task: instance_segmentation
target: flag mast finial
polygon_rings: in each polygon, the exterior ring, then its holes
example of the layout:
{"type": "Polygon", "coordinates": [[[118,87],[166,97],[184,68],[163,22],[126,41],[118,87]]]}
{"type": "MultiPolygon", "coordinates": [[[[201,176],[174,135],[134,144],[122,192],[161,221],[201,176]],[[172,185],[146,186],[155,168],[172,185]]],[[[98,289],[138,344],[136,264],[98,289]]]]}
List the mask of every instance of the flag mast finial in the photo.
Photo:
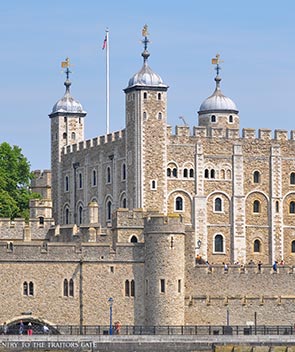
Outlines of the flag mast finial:
{"type": "Polygon", "coordinates": [[[216,85],[216,89],[220,89],[220,83],[221,79],[219,75],[220,69],[221,71],[220,63],[224,62],[222,61],[224,60],[220,60],[220,54],[217,53],[215,58],[212,58],[212,64],[217,66],[215,68],[215,69],[217,73],[216,78],[215,76],[216,85]]]}
{"type": "Polygon", "coordinates": [[[110,82],[109,63],[109,30],[107,27],[105,30],[105,37],[102,48],[103,50],[106,49],[106,133],[109,134],[109,129],[110,111],[110,87],[109,80],[110,82]]]}

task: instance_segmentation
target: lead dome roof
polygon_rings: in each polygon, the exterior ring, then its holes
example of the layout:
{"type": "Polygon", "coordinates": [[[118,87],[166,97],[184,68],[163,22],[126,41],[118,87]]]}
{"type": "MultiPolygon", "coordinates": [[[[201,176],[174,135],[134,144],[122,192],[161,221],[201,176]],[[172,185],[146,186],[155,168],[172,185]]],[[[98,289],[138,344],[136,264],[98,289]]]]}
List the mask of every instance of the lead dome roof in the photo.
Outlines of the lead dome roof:
{"type": "Polygon", "coordinates": [[[233,100],[223,94],[221,90],[220,85],[221,78],[219,76],[215,77],[216,85],[216,86],[215,90],[212,95],[205,99],[201,105],[199,110],[199,114],[202,114],[214,112],[227,112],[238,113],[238,110],[236,105],[233,101],[233,100]]]}
{"type": "Polygon", "coordinates": [[[61,99],[57,101],[53,107],[52,112],[52,114],[60,112],[65,113],[85,113],[82,106],[80,102],[72,97],[70,91],[71,82],[67,79],[64,84],[66,86],[66,90],[64,95],[61,99]]]}

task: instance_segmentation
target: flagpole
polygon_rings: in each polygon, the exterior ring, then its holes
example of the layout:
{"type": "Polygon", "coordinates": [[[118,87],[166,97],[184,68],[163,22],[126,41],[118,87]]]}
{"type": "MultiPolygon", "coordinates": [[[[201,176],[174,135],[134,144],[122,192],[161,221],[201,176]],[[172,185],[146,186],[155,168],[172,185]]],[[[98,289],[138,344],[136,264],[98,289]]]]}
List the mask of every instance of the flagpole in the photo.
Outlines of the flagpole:
{"type": "Polygon", "coordinates": [[[110,76],[109,69],[109,31],[107,27],[105,31],[106,33],[106,133],[109,134],[109,130],[110,108],[110,87],[109,80],[110,76]]]}

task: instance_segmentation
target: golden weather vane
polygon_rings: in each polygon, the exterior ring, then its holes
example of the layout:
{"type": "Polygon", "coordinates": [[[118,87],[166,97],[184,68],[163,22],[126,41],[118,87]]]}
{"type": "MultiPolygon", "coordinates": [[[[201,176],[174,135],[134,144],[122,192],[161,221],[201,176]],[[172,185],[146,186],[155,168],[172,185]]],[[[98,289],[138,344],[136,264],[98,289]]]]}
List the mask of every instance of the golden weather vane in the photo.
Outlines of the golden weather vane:
{"type": "Polygon", "coordinates": [[[145,24],[142,30],[142,36],[147,37],[149,35],[148,30],[148,26],[149,25],[145,24]]]}
{"type": "Polygon", "coordinates": [[[69,75],[71,72],[69,68],[71,66],[70,61],[71,60],[67,57],[64,62],[63,60],[61,63],[61,67],[64,68],[65,68],[64,73],[66,73],[67,80],[69,79],[69,75]]]}
{"type": "Polygon", "coordinates": [[[216,57],[211,59],[212,64],[216,65],[217,76],[219,75],[219,71],[221,70],[220,63],[225,62],[222,60],[220,60],[220,54],[216,54],[216,57]]]}

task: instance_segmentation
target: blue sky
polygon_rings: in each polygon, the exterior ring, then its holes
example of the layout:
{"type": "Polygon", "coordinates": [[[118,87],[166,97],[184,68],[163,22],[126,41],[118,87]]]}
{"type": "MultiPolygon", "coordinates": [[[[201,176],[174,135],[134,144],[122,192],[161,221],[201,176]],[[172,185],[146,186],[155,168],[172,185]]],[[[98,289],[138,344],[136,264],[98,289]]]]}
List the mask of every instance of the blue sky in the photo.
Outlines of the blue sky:
{"type": "Polygon", "coordinates": [[[153,0],[146,1],[130,0],[119,1],[112,0],[104,1],[10,0],[0,2],[0,92],[1,116],[0,143],[4,141],[20,146],[31,164],[32,169],[50,169],[50,122],[48,115],[56,101],[64,95],[64,78],[59,64],[68,56],[72,61],[71,89],[72,95],[81,102],[88,114],[85,121],[85,138],[88,139],[105,133],[105,52],[101,50],[106,26],[110,31],[110,98],[111,132],[124,128],[124,91],[130,77],[142,67],[141,30],[144,24],[148,24],[151,39],[149,65],[163,80],[170,87],[168,93],[168,122],[173,126],[182,123],[178,117],[182,115],[191,127],[197,124],[197,112],[202,101],[213,92],[215,72],[210,60],[218,52],[224,61],[221,72],[223,93],[233,99],[240,112],[241,127],[281,129],[290,130],[295,129],[295,113],[291,103],[294,99],[295,58],[295,1],[251,1],[215,1],[182,0],[177,2],[153,0]]]}

